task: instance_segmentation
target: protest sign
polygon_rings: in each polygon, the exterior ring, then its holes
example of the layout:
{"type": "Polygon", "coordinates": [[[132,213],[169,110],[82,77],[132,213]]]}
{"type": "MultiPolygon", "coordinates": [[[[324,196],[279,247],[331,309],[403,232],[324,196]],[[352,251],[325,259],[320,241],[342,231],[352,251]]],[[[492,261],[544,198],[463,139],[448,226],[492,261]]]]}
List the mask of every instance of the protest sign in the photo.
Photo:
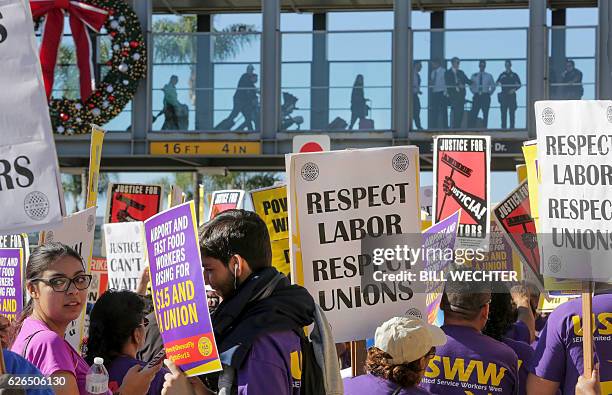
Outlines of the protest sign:
{"type": "Polygon", "coordinates": [[[24,265],[29,258],[29,239],[26,233],[20,234],[0,235],[0,248],[17,248],[22,250],[23,259],[24,265]]]}
{"type": "Polygon", "coordinates": [[[524,164],[520,164],[522,165],[516,165],[516,170],[518,182],[521,183],[525,181],[527,181],[527,166],[524,164]]]}
{"type": "Polygon", "coordinates": [[[141,274],[147,265],[144,244],[144,228],[142,222],[131,222],[127,223],[104,224],[103,229],[104,241],[107,263],[109,288],[136,291],[141,274]]]}
{"type": "Polygon", "coordinates": [[[250,192],[255,212],[263,219],[266,224],[270,237],[272,249],[272,261],[274,267],[287,276],[290,272],[289,245],[289,240],[287,196],[287,190],[285,184],[272,187],[255,190],[250,192]]]}
{"type": "Polygon", "coordinates": [[[534,219],[530,215],[530,207],[529,190],[527,182],[523,182],[493,209],[493,215],[498,224],[512,246],[520,256],[522,260],[533,273],[539,276],[539,269],[540,257],[534,219]]]}
{"type": "Polygon", "coordinates": [[[489,241],[489,250],[483,252],[481,259],[466,260],[466,266],[476,270],[489,271],[493,270],[504,271],[513,271],[517,273],[517,279],[521,272],[520,262],[513,253],[513,249],[511,243],[505,238],[504,233],[493,219],[491,221],[489,241]]]}
{"type": "Polygon", "coordinates": [[[534,140],[525,142],[522,148],[525,161],[529,193],[530,213],[535,223],[536,229],[539,233],[539,188],[540,176],[538,171],[537,152],[537,147],[536,142],[534,140]]]}
{"type": "Polygon", "coordinates": [[[95,125],[92,125],[90,152],[90,157],[88,178],[87,195],[86,207],[92,207],[97,205],[98,192],[99,176],[100,164],[102,152],[102,146],[105,133],[103,129],[95,125]]]}
{"type": "Polygon", "coordinates": [[[434,140],[434,175],[433,200],[434,224],[461,208],[461,216],[457,234],[457,248],[473,248],[486,247],[488,234],[490,230],[490,217],[489,213],[490,199],[490,136],[436,136],[434,140]]]}
{"type": "Polygon", "coordinates": [[[409,146],[301,154],[293,154],[286,157],[288,173],[288,195],[290,218],[291,275],[294,282],[303,285],[326,312],[337,342],[364,339],[372,336],[378,324],[395,315],[413,314],[424,317],[426,313],[425,294],[413,292],[407,280],[388,283],[373,282],[363,285],[366,279],[365,270],[374,268],[371,254],[362,252],[364,243],[368,240],[374,245],[379,240],[391,237],[407,238],[411,235],[420,235],[420,208],[418,200],[419,155],[417,147],[409,146]]]}
{"type": "MultiPolygon", "coordinates": [[[[63,223],[58,227],[48,231],[42,232],[40,240],[41,243],[54,242],[60,242],[73,248],[83,258],[83,262],[86,272],[89,265],[88,261],[92,253],[94,239],[96,207],[91,207],[64,218],[63,223]]],[[[85,314],[84,308],[79,318],[71,322],[67,328],[65,338],[75,349],[79,350],[83,336],[83,329],[85,314]]]]}
{"type": "Polygon", "coordinates": [[[33,232],[51,228],[60,224],[65,211],[63,204],[63,192],[48,107],[40,65],[29,4],[23,0],[6,0],[0,3],[0,14],[2,18],[2,26],[0,46],[0,62],[3,66],[0,75],[0,109],[0,170],[0,200],[5,208],[0,225],[0,234],[11,234],[23,232],[33,232]]]}
{"type": "Polygon", "coordinates": [[[84,338],[88,336],[89,322],[90,313],[94,305],[97,301],[108,288],[108,275],[106,262],[106,258],[93,257],[90,266],[90,273],[92,276],[92,280],[87,295],[87,303],[83,334],[84,338]]]}
{"type": "Polygon", "coordinates": [[[23,279],[22,275],[24,262],[22,250],[17,248],[0,248],[0,313],[11,321],[15,321],[23,309],[23,279]]]}
{"type": "Polygon", "coordinates": [[[162,202],[162,186],[158,185],[128,184],[118,184],[112,183],[109,185],[108,198],[108,202],[106,218],[107,223],[143,221],[160,211],[162,202]]]}
{"type": "Polygon", "coordinates": [[[433,186],[421,186],[420,189],[420,204],[422,212],[426,213],[426,219],[431,221],[433,208],[432,209],[433,193],[433,186]]]}
{"type": "Polygon", "coordinates": [[[541,265],[543,274],[557,278],[602,281],[607,282],[612,280],[612,267],[609,263],[612,259],[612,189],[612,121],[612,101],[545,101],[536,103],[535,108],[538,139],[538,170],[541,176],[539,198],[541,265]]]}
{"type": "Polygon", "coordinates": [[[173,360],[189,377],[222,370],[209,313],[198,240],[194,202],[190,201],[160,213],[144,222],[147,250],[149,260],[155,313],[168,359],[173,360]]]}
{"type": "Polygon", "coordinates": [[[216,191],[212,193],[211,205],[209,205],[209,211],[207,216],[207,220],[213,219],[215,216],[224,211],[232,209],[238,209],[242,208],[245,191],[241,190],[224,190],[220,191],[216,191]]]}
{"type": "Polygon", "coordinates": [[[178,186],[176,185],[172,185],[168,200],[168,208],[174,207],[180,204],[184,203],[185,198],[185,194],[182,189],[178,186]]]}
{"type": "MultiPolygon", "coordinates": [[[[457,229],[460,216],[460,209],[454,214],[432,226],[423,232],[423,245],[425,249],[443,251],[448,249],[454,250],[457,229]]],[[[444,289],[444,282],[438,281],[427,281],[426,287],[427,299],[427,321],[433,324],[438,314],[441,300],[444,289]]],[[[426,254],[426,270],[447,273],[450,269],[451,265],[454,261],[453,254],[426,254]]]]}

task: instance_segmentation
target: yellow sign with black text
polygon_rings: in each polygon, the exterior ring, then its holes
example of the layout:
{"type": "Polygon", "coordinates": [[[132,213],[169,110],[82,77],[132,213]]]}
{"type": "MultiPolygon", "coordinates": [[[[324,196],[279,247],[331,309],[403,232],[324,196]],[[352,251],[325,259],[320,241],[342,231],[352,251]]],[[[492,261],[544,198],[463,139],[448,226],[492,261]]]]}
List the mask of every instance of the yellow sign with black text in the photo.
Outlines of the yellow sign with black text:
{"type": "Polygon", "coordinates": [[[290,273],[289,244],[287,194],[287,190],[284,184],[279,186],[261,189],[250,192],[253,204],[254,210],[265,222],[269,232],[271,241],[273,266],[278,270],[286,275],[290,273]]]}
{"type": "Polygon", "coordinates": [[[250,141],[158,141],[150,143],[150,155],[181,155],[185,156],[204,155],[215,155],[228,156],[241,155],[257,155],[261,153],[261,143],[250,141]]]}

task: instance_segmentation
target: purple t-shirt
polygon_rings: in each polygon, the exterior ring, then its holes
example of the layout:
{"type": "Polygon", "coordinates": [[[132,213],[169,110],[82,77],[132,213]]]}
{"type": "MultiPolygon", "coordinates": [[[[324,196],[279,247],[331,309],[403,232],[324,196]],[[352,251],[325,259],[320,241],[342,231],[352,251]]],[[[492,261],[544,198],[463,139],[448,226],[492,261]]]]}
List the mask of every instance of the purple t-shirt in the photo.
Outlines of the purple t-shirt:
{"type": "Polygon", "coordinates": [[[435,356],[430,361],[420,386],[435,394],[445,395],[450,394],[465,395],[467,390],[476,395],[503,394],[513,395],[518,393],[518,359],[516,353],[508,346],[469,327],[452,325],[445,325],[441,327],[447,336],[447,344],[437,347],[435,356]]]}
{"type": "Polygon", "coordinates": [[[516,341],[524,342],[528,345],[531,344],[531,337],[529,329],[525,323],[521,321],[516,321],[512,326],[508,332],[506,333],[506,337],[516,341]]]}
{"type": "MultiPolygon", "coordinates": [[[[541,378],[560,383],[560,388],[563,394],[573,394],[579,376],[583,371],[583,365],[581,311],[581,297],[567,302],[556,308],[550,315],[541,333],[531,366],[530,372],[541,378]]],[[[594,343],[597,358],[600,362],[600,377],[602,394],[612,394],[612,340],[612,294],[597,295],[593,298],[594,328],[594,343]]]]}
{"type": "MultiPolygon", "coordinates": [[[[399,386],[399,385],[385,379],[369,374],[363,375],[351,378],[347,378],[343,380],[345,395],[391,395],[399,386]]],[[[419,387],[414,387],[412,388],[405,388],[400,391],[398,395],[427,395],[431,393],[419,387]]]]}
{"type": "Polygon", "coordinates": [[[68,342],[47,327],[45,323],[31,317],[27,317],[24,321],[20,331],[16,338],[11,350],[16,353],[23,356],[40,370],[43,375],[48,376],[61,371],[70,372],[75,376],[80,395],[86,394],[85,389],[85,381],[89,366],[85,361],[68,342]],[[27,347],[24,354],[24,348],[28,342],[27,347]]]}
{"type": "MultiPolygon", "coordinates": [[[[119,356],[113,360],[108,368],[109,378],[109,389],[112,391],[117,391],[121,385],[128,370],[135,365],[139,365],[144,367],[146,363],[130,357],[128,356],[119,356]]],[[[150,395],[159,395],[163,389],[164,379],[164,375],[170,371],[163,367],[156,375],[151,383],[148,393],[150,395]]]]}
{"type": "Polygon", "coordinates": [[[238,395],[268,395],[272,393],[276,395],[299,395],[301,382],[301,346],[299,336],[290,330],[262,335],[255,340],[242,366],[238,371],[238,395]]]}
{"type": "Polygon", "coordinates": [[[519,395],[526,395],[526,385],[529,369],[534,352],[530,345],[508,338],[504,338],[503,343],[509,346],[516,353],[518,357],[518,361],[519,387],[519,395]]]}

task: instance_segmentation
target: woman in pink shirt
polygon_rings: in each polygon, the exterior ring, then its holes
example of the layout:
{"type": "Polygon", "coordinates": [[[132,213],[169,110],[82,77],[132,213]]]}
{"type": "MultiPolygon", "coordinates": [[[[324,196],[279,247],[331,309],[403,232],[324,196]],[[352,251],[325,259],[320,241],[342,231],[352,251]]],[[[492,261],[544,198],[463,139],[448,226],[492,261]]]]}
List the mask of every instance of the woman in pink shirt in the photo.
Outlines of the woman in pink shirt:
{"type": "MultiPolygon", "coordinates": [[[[65,331],[70,322],[79,317],[86,304],[86,293],[92,277],[86,273],[80,255],[71,248],[60,243],[47,243],[34,250],[29,259],[26,270],[26,288],[31,298],[18,321],[11,349],[31,362],[46,376],[55,377],[64,384],[53,387],[56,395],[86,395],[85,379],[89,366],[79,354],[64,338],[65,331]]],[[[158,368],[140,372],[135,368],[124,380],[124,384],[118,392],[122,394],[145,394],[158,368]]]]}

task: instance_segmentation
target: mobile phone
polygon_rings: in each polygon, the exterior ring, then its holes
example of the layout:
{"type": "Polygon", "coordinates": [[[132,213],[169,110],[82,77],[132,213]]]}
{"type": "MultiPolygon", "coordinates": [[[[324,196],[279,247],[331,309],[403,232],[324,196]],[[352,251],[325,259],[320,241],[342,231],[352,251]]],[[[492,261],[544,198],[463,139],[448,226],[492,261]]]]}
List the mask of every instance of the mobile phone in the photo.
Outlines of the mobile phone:
{"type": "Polygon", "coordinates": [[[163,349],[153,356],[153,357],[147,364],[144,368],[145,369],[151,369],[155,367],[159,364],[162,363],[166,356],[165,349],[163,349]]]}

